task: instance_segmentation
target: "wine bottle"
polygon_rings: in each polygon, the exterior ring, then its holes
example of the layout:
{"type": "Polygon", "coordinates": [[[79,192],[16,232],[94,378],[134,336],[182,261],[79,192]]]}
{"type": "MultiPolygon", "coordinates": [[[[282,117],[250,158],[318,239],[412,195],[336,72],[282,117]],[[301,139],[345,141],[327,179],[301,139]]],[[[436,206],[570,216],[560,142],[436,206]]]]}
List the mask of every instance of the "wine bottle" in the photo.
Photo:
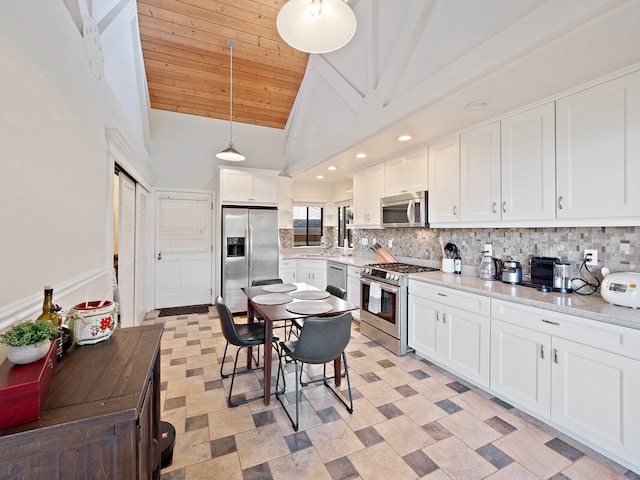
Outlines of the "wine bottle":
{"type": "Polygon", "coordinates": [[[53,287],[49,286],[44,286],[44,301],[43,303],[42,314],[36,319],[41,320],[46,320],[52,323],[56,327],[60,327],[62,319],[59,313],[57,313],[57,309],[53,301],[53,287]]]}
{"type": "Polygon", "coordinates": [[[457,274],[461,274],[461,258],[458,253],[456,253],[454,259],[454,272],[457,274]]]}

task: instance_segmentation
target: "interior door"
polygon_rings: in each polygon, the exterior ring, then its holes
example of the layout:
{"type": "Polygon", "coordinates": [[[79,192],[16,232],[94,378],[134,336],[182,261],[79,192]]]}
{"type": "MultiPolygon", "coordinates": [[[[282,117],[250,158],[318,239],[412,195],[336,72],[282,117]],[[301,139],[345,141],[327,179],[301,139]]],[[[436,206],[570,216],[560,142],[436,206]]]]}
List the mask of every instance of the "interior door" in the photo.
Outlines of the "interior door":
{"type": "Polygon", "coordinates": [[[163,308],[189,305],[212,304],[212,202],[212,195],[208,193],[156,191],[155,278],[155,308],[163,308]]]}
{"type": "Polygon", "coordinates": [[[119,317],[123,327],[129,327],[134,325],[135,291],[135,207],[135,182],[121,171],[118,176],[119,180],[118,241],[118,286],[120,302],[119,307],[119,317]]]}

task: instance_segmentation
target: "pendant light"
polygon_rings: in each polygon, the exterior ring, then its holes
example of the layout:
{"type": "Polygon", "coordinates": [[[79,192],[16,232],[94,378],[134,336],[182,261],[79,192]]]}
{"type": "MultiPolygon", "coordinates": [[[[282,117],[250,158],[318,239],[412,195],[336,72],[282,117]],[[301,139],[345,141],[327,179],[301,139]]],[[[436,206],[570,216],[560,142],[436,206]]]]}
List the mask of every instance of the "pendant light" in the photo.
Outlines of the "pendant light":
{"type": "Polygon", "coordinates": [[[357,23],[355,14],[345,0],[288,0],[278,12],[276,23],[278,32],[285,42],[297,50],[310,53],[325,53],[336,50],[347,44],[355,34],[357,23]]]}
{"type": "Polygon", "coordinates": [[[240,153],[234,148],[232,135],[233,115],[233,53],[232,53],[236,43],[234,39],[228,39],[227,44],[230,50],[230,139],[228,148],[216,154],[216,157],[222,160],[231,161],[242,161],[246,159],[246,157],[240,153]]]}

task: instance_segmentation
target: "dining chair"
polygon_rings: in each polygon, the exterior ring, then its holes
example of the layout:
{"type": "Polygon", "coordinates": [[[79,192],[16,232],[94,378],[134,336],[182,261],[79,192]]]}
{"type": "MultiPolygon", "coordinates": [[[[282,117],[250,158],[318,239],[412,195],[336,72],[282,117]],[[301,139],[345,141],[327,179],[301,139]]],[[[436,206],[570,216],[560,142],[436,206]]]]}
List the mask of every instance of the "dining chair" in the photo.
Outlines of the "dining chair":
{"type": "MultiPolygon", "coordinates": [[[[237,369],[237,364],[240,351],[244,348],[251,347],[258,347],[258,354],[255,360],[256,366],[259,368],[260,346],[265,344],[265,334],[264,325],[258,322],[242,324],[235,323],[233,316],[228,307],[224,302],[222,297],[218,295],[215,306],[220,320],[222,332],[225,338],[226,343],[220,368],[220,374],[222,378],[227,378],[231,375],[231,382],[227,402],[229,407],[234,407],[248,402],[248,400],[241,401],[235,403],[231,401],[233,386],[236,374],[247,373],[254,369],[247,369],[239,372],[237,369]],[[238,347],[235,357],[233,368],[233,372],[229,374],[223,373],[224,361],[230,344],[238,347]]],[[[279,356],[279,350],[278,345],[279,337],[274,333],[272,339],[272,344],[279,356]]],[[[284,384],[284,373],[283,375],[283,386],[284,384]]]]}
{"type": "Polygon", "coordinates": [[[349,413],[353,413],[353,402],[347,361],[345,350],[350,340],[352,316],[351,312],[331,317],[307,317],[298,339],[280,342],[280,351],[278,373],[276,384],[276,397],[284,409],[296,432],[299,427],[299,412],[300,390],[298,367],[298,363],[315,364],[323,364],[323,383],[345,407],[349,413]],[[292,359],[295,364],[296,389],[295,394],[295,421],[282,399],[286,389],[282,359],[285,355],[292,359]],[[336,388],[331,387],[329,380],[336,378],[326,376],[326,364],[341,356],[342,356],[347,384],[349,403],[336,388]],[[282,370],[283,386],[281,391],[279,387],[280,375],[282,370]]]}

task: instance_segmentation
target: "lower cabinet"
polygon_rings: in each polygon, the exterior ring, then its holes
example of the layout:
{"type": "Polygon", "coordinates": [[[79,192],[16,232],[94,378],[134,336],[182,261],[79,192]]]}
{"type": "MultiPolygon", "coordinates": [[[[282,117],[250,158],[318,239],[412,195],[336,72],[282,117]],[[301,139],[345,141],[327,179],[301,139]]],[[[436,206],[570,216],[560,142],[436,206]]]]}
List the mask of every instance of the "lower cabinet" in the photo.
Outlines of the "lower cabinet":
{"type": "MultiPolygon", "coordinates": [[[[360,281],[361,267],[357,266],[349,265],[347,271],[347,301],[352,304],[360,307],[360,289],[361,291],[360,281]]],[[[352,313],[354,317],[359,318],[359,311],[355,309],[352,313]]]]}
{"type": "Polygon", "coordinates": [[[319,289],[326,289],[326,260],[297,260],[297,281],[309,284],[319,289]]]}
{"type": "Polygon", "coordinates": [[[283,280],[284,283],[293,283],[297,282],[297,261],[294,259],[282,259],[279,264],[279,278],[283,280]]]}
{"type": "Polygon", "coordinates": [[[492,303],[491,348],[491,389],[506,400],[551,422],[639,468],[637,453],[640,449],[640,408],[640,350],[640,331],[494,299],[492,303]]]}
{"type": "Polygon", "coordinates": [[[408,344],[419,354],[446,367],[453,372],[482,387],[489,387],[489,360],[490,334],[489,299],[482,296],[429,285],[419,282],[410,281],[409,286],[408,319],[408,344]]]}
{"type": "Polygon", "coordinates": [[[159,350],[162,331],[161,324],[127,328],[118,328],[108,340],[93,345],[72,347],[58,365],[39,420],[0,431],[0,478],[23,479],[135,479],[144,480],[160,478],[160,359],[159,350]]]}

